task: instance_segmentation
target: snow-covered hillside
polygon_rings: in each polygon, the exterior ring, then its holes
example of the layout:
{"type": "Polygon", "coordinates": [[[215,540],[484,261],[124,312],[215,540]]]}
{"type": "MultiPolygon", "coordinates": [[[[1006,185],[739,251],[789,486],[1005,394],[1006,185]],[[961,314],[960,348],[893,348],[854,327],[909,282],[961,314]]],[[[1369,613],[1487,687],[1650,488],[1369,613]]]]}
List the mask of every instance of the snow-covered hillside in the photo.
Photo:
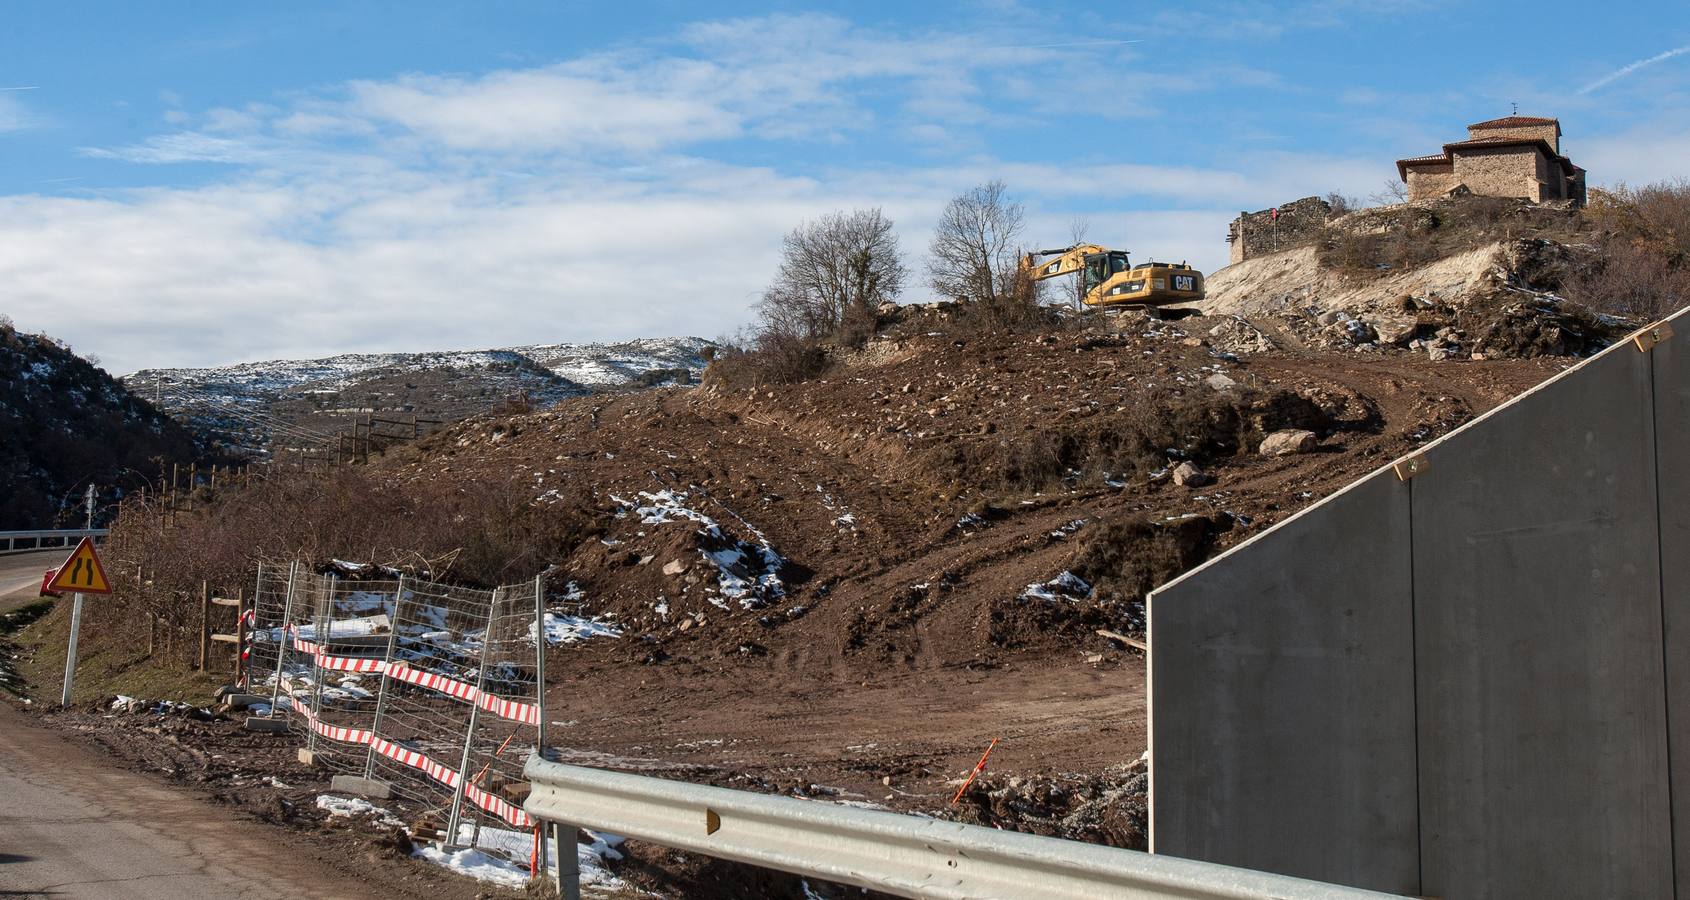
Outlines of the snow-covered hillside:
{"type": "Polygon", "coordinates": [[[352,354],[309,360],[275,360],[206,368],[148,369],[123,377],[124,385],[140,396],[158,401],[167,411],[221,442],[246,451],[266,453],[278,445],[308,450],[315,446],[334,446],[356,415],[388,415],[449,421],[486,411],[503,402],[545,406],[569,397],[606,390],[696,381],[706,363],[703,353],[713,344],[700,338],[678,337],[591,344],[547,344],[485,350],[352,354]]]}
{"type": "Polygon", "coordinates": [[[640,339],[621,343],[550,344],[498,349],[404,353],[347,354],[314,360],[275,360],[206,368],[147,369],[123,377],[124,384],[148,397],[156,384],[167,394],[174,388],[237,395],[277,394],[299,389],[336,390],[373,371],[382,370],[386,373],[538,367],[579,385],[615,386],[636,384],[646,372],[684,369],[696,376],[704,368],[703,350],[712,343],[698,337],[640,339]]]}

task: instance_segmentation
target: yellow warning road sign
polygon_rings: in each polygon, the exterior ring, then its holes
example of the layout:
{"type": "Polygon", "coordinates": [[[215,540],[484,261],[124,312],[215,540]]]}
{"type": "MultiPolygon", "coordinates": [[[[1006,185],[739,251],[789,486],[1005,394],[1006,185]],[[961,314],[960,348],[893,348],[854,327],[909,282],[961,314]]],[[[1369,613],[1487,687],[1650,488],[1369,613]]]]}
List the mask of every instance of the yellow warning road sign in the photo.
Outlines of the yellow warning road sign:
{"type": "Polygon", "coordinates": [[[47,586],[48,590],[59,592],[73,592],[103,594],[110,594],[113,590],[97,555],[91,538],[84,537],[69,558],[59,569],[47,586]]]}

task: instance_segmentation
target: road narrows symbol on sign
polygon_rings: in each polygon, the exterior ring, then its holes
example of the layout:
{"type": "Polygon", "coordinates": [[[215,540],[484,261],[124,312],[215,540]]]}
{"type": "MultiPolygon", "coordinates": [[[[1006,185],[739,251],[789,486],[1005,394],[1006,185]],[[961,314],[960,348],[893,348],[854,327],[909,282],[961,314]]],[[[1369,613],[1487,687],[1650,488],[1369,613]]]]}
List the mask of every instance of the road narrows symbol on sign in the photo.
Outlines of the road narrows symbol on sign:
{"type": "Polygon", "coordinates": [[[58,592],[75,592],[101,594],[112,594],[112,589],[90,538],[84,537],[71,556],[59,569],[47,586],[48,590],[58,592]]]}

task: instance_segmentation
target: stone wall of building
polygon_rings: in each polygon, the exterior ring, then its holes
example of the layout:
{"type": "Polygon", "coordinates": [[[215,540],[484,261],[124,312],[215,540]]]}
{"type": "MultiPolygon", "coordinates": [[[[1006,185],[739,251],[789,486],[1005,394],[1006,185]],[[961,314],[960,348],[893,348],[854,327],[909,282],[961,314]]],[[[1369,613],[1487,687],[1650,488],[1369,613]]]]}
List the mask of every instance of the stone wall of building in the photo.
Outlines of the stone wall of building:
{"type": "Polygon", "coordinates": [[[1243,211],[1228,227],[1229,263],[1234,264],[1253,257],[1306,245],[1316,241],[1331,213],[1331,206],[1319,197],[1308,197],[1275,208],[1252,213],[1243,211]]]}
{"type": "Polygon", "coordinates": [[[1547,142],[1555,152],[1559,154],[1558,126],[1552,123],[1539,125],[1523,125],[1504,127],[1475,128],[1470,126],[1468,130],[1470,139],[1501,137],[1531,139],[1541,139],[1547,142]]]}
{"type": "Polygon", "coordinates": [[[1538,177],[1542,152],[1533,146],[1513,146],[1493,149],[1465,148],[1459,151],[1454,161],[1454,176],[1456,183],[1465,185],[1472,193],[1483,196],[1518,197],[1536,201],[1556,198],[1552,196],[1546,197],[1543,184],[1538,177]]]}
{"type": "Polygon", "coordinates": [[[1435,166],[1420,166],[1408,170],[1406,181],[1408,199],[1412,201],[1442,198],[1459,183],[1454,174],[1453,164],[1444,164],[1435,166]]]}

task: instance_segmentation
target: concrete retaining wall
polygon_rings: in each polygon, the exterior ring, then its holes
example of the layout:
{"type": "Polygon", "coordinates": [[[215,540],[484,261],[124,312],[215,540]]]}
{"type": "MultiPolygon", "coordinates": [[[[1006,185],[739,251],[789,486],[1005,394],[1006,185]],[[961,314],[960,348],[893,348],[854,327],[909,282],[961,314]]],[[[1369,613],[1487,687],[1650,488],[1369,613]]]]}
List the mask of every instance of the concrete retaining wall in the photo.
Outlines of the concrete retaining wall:
{"type": "Polygon", "coordinates": [[[1153,594],[1150,601],[1151,850],[1395,892],[1438,897],[1671,896],[1675,855],[1690,867],[1690,509],[1690,317],[1681,312],[1673,338],[1645,353],[1629,343],[1611,349],[1424,449],[1418,473],[1404,481],[1386,468],[1153,594]]]}

